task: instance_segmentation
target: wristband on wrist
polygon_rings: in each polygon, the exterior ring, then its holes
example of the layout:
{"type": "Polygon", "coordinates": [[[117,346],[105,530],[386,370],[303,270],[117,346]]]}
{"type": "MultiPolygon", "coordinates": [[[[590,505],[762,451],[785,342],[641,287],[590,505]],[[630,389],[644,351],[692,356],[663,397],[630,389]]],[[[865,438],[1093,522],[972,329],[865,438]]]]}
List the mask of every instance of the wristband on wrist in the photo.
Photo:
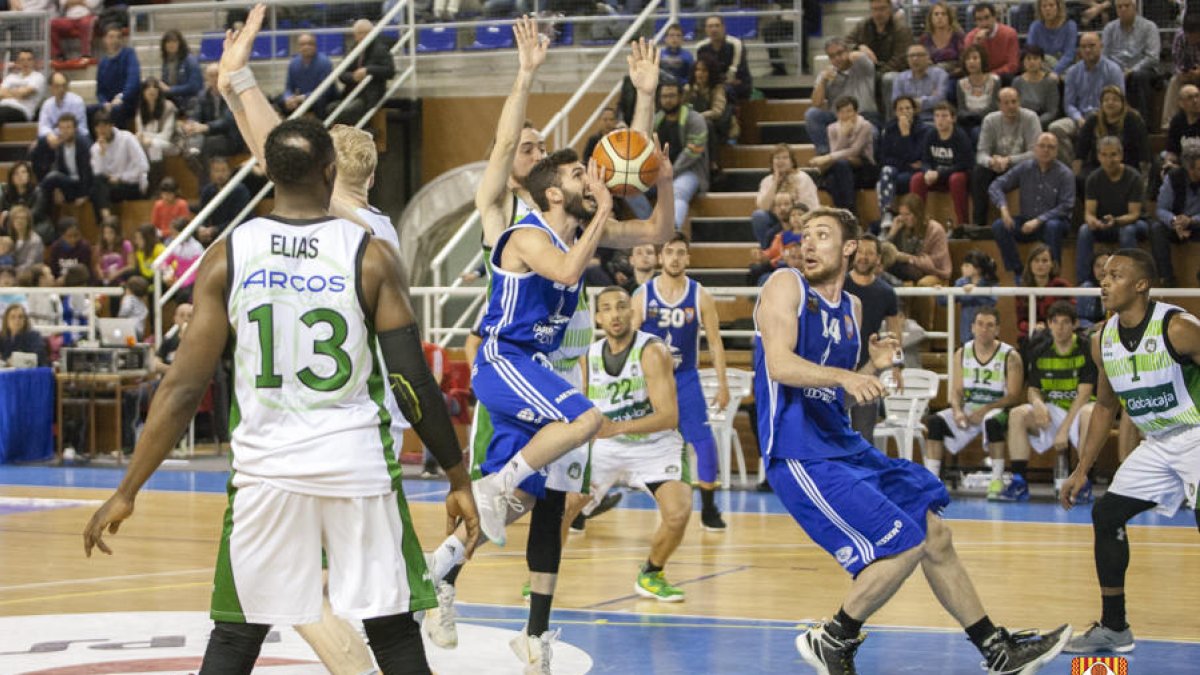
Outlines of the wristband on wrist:
{"type": "Polygon", "coordinates": [[[249,89],[254,88],[257,84],[253,71],[247,65],[229,74],[229,81],[234,93],[239,95],[249,89]]]}

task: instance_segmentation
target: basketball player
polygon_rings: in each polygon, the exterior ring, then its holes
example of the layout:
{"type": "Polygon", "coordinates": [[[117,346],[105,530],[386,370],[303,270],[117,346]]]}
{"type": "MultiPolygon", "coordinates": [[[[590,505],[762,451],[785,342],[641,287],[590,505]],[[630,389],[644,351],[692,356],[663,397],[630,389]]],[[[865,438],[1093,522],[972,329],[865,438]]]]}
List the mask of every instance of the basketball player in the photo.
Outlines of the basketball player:
{"type": "Polygon", "coordinates": [[[1030,497],[1025,473],[1031,448],[1041,454],[1053,448],[1058,451],[1060,464],[1067,466],[1071,444],[1078,448],[1080,438],[1085,438],[1092,409],[1091,401],[1097,374],[1086,339],[1077,335],[1078,317],[1074,304],[1066,301],[1057,301],[1048,308],[1046,321],[1050,338],[1034,348],[1026,381],[1028,402],[1012,409],[1008,424],[1009,451],[1012,461],[1013,482],[998,496],[1000,501],[1024,501],[1030,497]]]}
{"type": "Polygon", "coordinates": [[[948,398],[951,407],[924,418],[928,433],[926,468],[939,478],[944,451],[955,455],[982,433],[991,459],[991,480],[988,491],[988,499],[997,499],[1004,488],[1002,480],[1006,444],[1007,410],[1021,401],[1024,373],[1020,355],[1014,348],[998,339],[999,314],[994,306],[979,309],[971,326],[973,339],[957,350],[954,356],[956,363],[948,398]]]}
{"type": "Polygon", "coordinates": [[[701,284],[687,276],[690,242],[685,234],[677,232],[662,246],[659,256],[661,273],[642,286],[634,295],[634,324],[644,331],[662,338],[671,350],[674,361],[679,413],[679,427],[683,437],[695,449],[702,506],[701,521],[707,531],[724,531],[726,525],[715,502],[718,463],[716,442],[708,421],[708,406],[701,388],[698,368],[700,328],[703,324],[718,382],[714,405],[719,410],[725,410],[730,398],[726,377],[725,354],[715,302],[701,284]]]}
{"type": "Polygon", "coordinates": [[[1066,649],[1073,653],[1127,652],[1135,648],[1132,631],[1126,620],[1124,582],[1130,554],[1126,524],[1133,516],[1152,508],[1169,517],[1185,502],[1195,508],[1200,477],[1200,328],[1198,318],[1176,306],[1149,299],[1148,294],[1157,275],[1152,256],[1138,248],[1118,250],[1107,262],[1101,284],[1101,296],[1105,309],[1113,315],[1092,339],[1092,358],[1102,365],[1098,372],[1097,397],[1089,430],[1081,450],[1078,465],[1063,486],[1060,502],[1069,510],[1087,482],[1087,475],[1106,442],[1117,411],[1122,408],[1145,438],[1119,467],[1106,494],[1096,501],[1092,509],[1095,562],[1102,600],[1102,619],[1071,640],[1066,649]]]}
{"type": "MultiPolygon", "coordinates": [[[[113,533],[132,512],[136,494],[170,450],[196,409],[230,337],[236,364],[232,476],[212,602],[214,625],[201,673],[250,673],[271,624],[311,624],[321,617],[321,551],[329,556],[329,599],[339,615],[362,620],[378,664],[385,673],[429,673],[413,612],[436,603],[399,483],[389,419],[382,395],[389,381],[403,411],[451,478],[447,509],[452,522],[463,517],[468,530],[477,527],[469,483],[446,407],[424,361],[418,331],[402,286],[397,252],[353,223],[327,215],[336,174],[335,152],[328,132],[311,120],[290,120],[276,127],[265,140],[266,171],[277,187],[273,214],[243,223],[202,262],[196,283],[195,314],[174,366],[161,385],[129,469],[117,491],[93,516],[84,533],[85,550],[111,551],[101,538],[106,527],[113,533]],[[391,376],[385,381],[375,344],[391,376]]],[[[235,92],[254,76],[244,71],[230,74],[235,92]]]]}
{"type": "Polygon", "coordinates": [[[940,602],[963,627],[984,658],[989,673],[1032,673],[1057,655],[1070,633],[1068,625],[1047,634],[1011,634],[991,623],[952,544],[950,530],[937,513],[950,501],[945,487],[927,471],[906,460],[887,458],[851,428],[844,397],[864,402],[881,398],[885,389],[875,373],[890,366],[898,343],[894,338],[871,337],[869,363],[860,371],[853,371],[859,352],[859,305],[842,287],[857,244],[858,223],[851,212],[821,207],[803,216],[802,269],[785,268],[774,273],[764,287],[755,311],[755,394],[768,481],[787,509],[815,542],[830,553],[854,579],[843,605],[833,619],[796,637],[800,655],[821,674],[855,673],[854,655],[866,636],[860,633],[863,622],[884,605],[919,565],[940,602]]]}
{"type": "Polygon", "coordinates": [[[634,328],[632,301],[626,289],[616,286],[606,288],[596,297],[596,318],[606,337],[590,345],[587,363],[587,395],[606,417],[592,446],[591,497],[571,495],[568,508],[568,518],[580,512],[586,504],[597,506],[611,488],[619,484],[651,493],[658,505],[662,519],[653,537],[649,556],[638,575],[633,588],[638,595],[665,602],[683,602],[684,592],[667,581],[662,569],[682,540],[691,511],[692,501],[684,441],[677,430],[678,412],[672,354],[660,338],[634,328]]]}

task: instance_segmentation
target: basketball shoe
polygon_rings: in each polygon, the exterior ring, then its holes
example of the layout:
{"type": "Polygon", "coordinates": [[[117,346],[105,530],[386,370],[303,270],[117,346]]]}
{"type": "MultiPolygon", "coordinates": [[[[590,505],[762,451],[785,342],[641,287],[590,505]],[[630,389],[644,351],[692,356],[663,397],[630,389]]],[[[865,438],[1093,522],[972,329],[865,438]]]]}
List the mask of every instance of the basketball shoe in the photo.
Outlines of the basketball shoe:
{"type": "Polygon", "coordinates": [[[515,486],[500,473],[494,473],[472,482],[472,491],[478,508],[481,531],[493,543],[499,546],[504,546],[506,542],[506,530],[507,514],[510,509],[519,512],[524,511],[524,505],[513,494],[515,486]]]}
{"type": "Polygon", "coordinates": [[[1134,649],[1135,643],[1131,628],[1127,626],[1123,631],[1115,631],[1096,622],[1084,633],[1073,636],[1064,650],[1069,653],[1083,653],[1090,654],[1106,652],[1126,653],[1134,649]]]}
{"type": "Polygon", "coordinates": [[[663,571],[649,572],[644,570],[638,573],[634,591],[640,596],[664,602],[682,602],[685,598],[685,592],[670,584],[665,578],[663,571]]]}
{"type": "Polygon", "coordinates": [[[988,675],[1032,675],[1052,660],[1064,649],[1071,634],[1071,625],[1064,625],[1046,634],[1031,630],[1010,634],[1005,628],[998,628],[984,644],[982,650],[988,675]]]}
{"type": "Polygon", "coordinates": [[[443,649],[453,649],[457,647],[458,639],[455,618],[455,612],[454,603],[456,591],[454,586],[443,581],[437,583],[437,591],[438,607],[426,610],[422,623],[422,627],[425,633],[434,644],[443,649]]]}
{"type": "Polygon", "coordinates": [[[818,675],[856,675],[858,672],[855,666],[854,657],[859,647],[865,639],[866,634],[862,633],[856,638],[842,639],[836,638],[825,631],[825,623],[811,628],[798,636],[795,641],[796,647],[803,659],[817,670],[818,675]]]}
{"type": "Polygon", "coordinates": [[[1011,483],[998,494],[994,496],[989,493],[989,500],[995,501],[1010,502],[1027,501],[1031,498],[1027,481],[1019,475],[1014,474],[1011,483]]]}
{"type": "Polygon", "coordinates": [[[524,663],[524,675],[551,675],[552,644],[558,640],[561,629],[556,630],[548,631],[539,636],[530,636],[523,631],[510,641],[510,647],[516,656],[524,663]]]}

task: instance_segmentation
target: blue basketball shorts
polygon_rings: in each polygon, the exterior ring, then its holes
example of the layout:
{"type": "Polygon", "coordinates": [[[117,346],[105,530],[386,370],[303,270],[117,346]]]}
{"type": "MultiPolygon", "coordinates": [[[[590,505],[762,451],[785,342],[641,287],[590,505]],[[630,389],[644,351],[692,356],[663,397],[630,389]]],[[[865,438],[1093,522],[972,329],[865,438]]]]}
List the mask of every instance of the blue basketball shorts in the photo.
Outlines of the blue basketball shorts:
{"type": "Polygon", "coordinates": [[[856,454],[838,458],[804,460],[777,458],[771,460],[767,474],[768,481],[788,511],[814,542],[830,553],[847,572],[855,577],[875,560],[899,554],[921,544],[926,534],[926,514],[931,511],[938,513],[949,503],[949,495],[943,484],[921,465],[902,459],[892,459],[873,448],[856,454]]]}
{"type": "Polygon", "coordinates": [[[696,451],[697,465],[697,477],[701,482],[710,483],[716,482],[718,467],[716,442],[709,423],[707,402],[700,383],[699,372],[695,369],[675,371],[676,388],[678,405],[678,423],[680,432],[686,442],[691,444],[696,451]]]}
{"type": "MultiPolygon", "coordinates": [[[[476,396],[490,415],[493,431],[486,453],[486,459],[479,467],[483,476],[498,471],[521,450],[540,429],[553,422],[571,422],[593,408],[593,404],[575,387],[553,371],[549,361],[544,356],[498,340],[485,340],[476,358],[472,372],[472,386],[476,396]]],[[[540,498],[544,496],[547,471],[544,466],[540,472],[522,482],[518,488],[540,498]]]]}

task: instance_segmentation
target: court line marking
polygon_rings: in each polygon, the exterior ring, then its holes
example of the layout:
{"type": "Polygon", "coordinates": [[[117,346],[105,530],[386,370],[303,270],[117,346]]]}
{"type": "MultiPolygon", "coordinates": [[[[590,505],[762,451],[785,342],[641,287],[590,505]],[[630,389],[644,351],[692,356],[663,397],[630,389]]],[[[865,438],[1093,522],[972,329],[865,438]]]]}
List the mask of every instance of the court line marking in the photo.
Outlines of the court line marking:
{"type": "MultiPolygon", "coordinates": [[[[751,565],[741,565],[734,568],[697,577],[676,583],[675,586],[680,586],[697,583],[714,578],[736,573],[750,569],[751,565]]],[[[642,597],[635,593],[589,605],[584,609],[592,609],[631,600],[636,600],[642,597]]]]}
{"type": "Polygon", "coordinates": [[[135,587],[60,594],[7,600],[0,600],[0,606],[42,601],[66,599],[70,598],[89,597],[130,593],[143,593],[167,590],[172,590],[205,586],[212,587],[213,581],[206,581],[144,587],[135,587]]]}
{"type": "Polygon", "coordinates": [[[213,567],[184,570],[169,571],[113,576],[75,579],[4,586],[0,586],[0,592],[68,585],[78,585],[109,582],[114,581],[134,580],[155,577],[183,575],[200,573],[213,574],[213,567]]]}

